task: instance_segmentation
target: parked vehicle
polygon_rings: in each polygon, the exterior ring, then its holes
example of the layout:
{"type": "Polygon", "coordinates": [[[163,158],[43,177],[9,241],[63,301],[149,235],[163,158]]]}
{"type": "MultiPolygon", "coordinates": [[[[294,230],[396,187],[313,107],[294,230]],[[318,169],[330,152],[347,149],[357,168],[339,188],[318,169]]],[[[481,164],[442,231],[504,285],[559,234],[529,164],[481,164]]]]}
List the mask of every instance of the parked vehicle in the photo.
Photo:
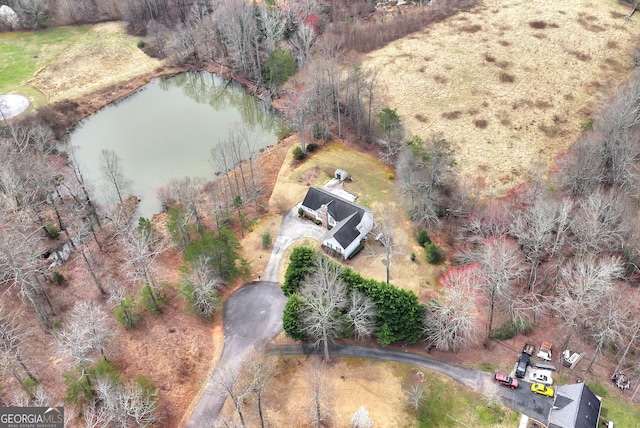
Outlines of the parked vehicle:
{"type": "Polygon", "coordinates": [[[538,394],[546,396],[553,397],[554,395],[554,390],[551,388],[545,385],[538,383],[532,383],[531,386],[531,391],[538,394]]]}
{"type": "Polygon", "coordinates": [[[495,374],[494,379],[494,381],[501,385],[509,387],[513,389],[519,388],[519,384],[518,380],[513,378],[513,377],[503,374],[495,374]]]}
{"type": "Polygon", "coordinates": [[[527,354],[530,356],[532,356],[534,354],[535,350],[535,346],[527,343],[526,342],[524,346],[522,352],[527,354]]]}
{"type": "Polygon", "coordinates": [[[525,344],[519,358],[515,373],[515,376],[519,378],[524,378],[526,373],[527,368],[530,363],[531,355],[535,352],[535,347],[529,344],[525,344]]]}
{"type": "Polygon", "coordinates": [[[543,384],[547,385],[551,385],[553,384],[553,380],[551,376],[550,372],[542,370],[534,370],[533,372],[532,370],[530,377],[531,377],[531,381],[534,382],[543,384]]]}
{"type": "Polygon", "coordinates": [[[526,370],[530,362],[530,355],[524,352],[522,352],[518,360],[518,363],[516,368],[515,375],[518,378],[524,378],[526,373],[526,370]]]}
{"type": "Polygon", "coordinates": [[[579,353],[575,352],[573,353],[572,354],[570,350],[564,350],[563,353],[563,359],[562,363],[564,367],[568,367],[569,368],[574,369],[575,367],[581,360],[584,357],[585,353],[579,353]]]}
{"type": "Polygon", "coordinates": [[[552,346],[550,342],[544,341],[543,341],[537,354],[537,357],[542,359],[546,361],[551,361],[552,357],[552,352],[551,350],[552,346]]]}

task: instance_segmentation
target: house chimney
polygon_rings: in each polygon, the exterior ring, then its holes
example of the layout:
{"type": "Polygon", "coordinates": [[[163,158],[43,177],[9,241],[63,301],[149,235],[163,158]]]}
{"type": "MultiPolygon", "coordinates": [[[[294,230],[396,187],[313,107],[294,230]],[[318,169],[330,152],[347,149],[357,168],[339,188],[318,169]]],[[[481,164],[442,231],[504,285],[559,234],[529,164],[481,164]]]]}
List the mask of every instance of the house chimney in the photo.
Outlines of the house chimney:
{"type": "Polygon", "coordinates": [[[328,208],[327,204],[323,204],[320,208],[320,210],[322,226],[328,229],[329,229],[328,218],[328,208]]]}

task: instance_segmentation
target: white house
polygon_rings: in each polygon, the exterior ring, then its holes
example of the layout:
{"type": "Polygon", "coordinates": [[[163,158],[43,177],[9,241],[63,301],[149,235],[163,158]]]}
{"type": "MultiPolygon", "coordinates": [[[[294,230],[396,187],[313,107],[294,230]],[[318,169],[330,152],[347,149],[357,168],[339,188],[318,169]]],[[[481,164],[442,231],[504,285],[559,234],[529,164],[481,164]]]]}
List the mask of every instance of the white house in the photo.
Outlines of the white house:
{"type": "Polygon", "coordinates": [[[306,216],[321,224],[328,229],[322,240],[323,246],[340,254],[346,260],[356,250],[373,227],[373,212],[369,209],[339,197],[323,189],[310,187],[301,205],[301,209],[306,216]]]}

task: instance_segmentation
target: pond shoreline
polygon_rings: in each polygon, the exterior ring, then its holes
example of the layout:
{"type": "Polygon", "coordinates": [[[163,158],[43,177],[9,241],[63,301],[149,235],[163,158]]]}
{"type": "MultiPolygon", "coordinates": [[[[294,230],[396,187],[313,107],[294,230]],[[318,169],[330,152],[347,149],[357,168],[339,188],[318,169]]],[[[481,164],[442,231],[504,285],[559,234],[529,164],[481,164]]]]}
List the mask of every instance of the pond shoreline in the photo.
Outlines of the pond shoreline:
{"type": "Polygon", "coordinates": [[[217,75],[225,79],[230,79],[244,87],[249,93],[263,102],[267,101],[269,107],[279,114],[283,113],[271,104],[271,97],[268,91],[236,75],[225,65],[218,63],[206,63],[197,65],[175,66],[162,66],[150,72],[132,79],[125,80],[77,98],[48,104],[44,108],[53,111],[54,118],[46,117],[48,122],[55,121],[55,127],[49,122],[58,138],[73,131],[78,123],[107,106],[125,99],[156,78],[166,78],[186,72],[195,72],[206,71],[217,75]]]}

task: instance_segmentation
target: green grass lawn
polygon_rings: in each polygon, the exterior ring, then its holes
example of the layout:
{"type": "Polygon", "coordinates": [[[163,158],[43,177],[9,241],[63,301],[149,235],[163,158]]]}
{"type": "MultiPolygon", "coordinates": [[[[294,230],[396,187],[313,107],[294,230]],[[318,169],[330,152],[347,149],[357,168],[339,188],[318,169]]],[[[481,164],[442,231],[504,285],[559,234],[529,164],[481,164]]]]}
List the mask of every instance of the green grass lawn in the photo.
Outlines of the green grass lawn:
{"type": "Polygon", "coordinates": [[[325,146],[317,151],[310,154],[308,159],[294,172],[294,177],[298,178],[306,171],[314,167],[319,167],[320,173],[315,179],[314,186],[321,187],[332,177],[336,169],[344,169],[352,175],[353,180],[345,182],[344,189],[358,196],[357,203],[370,208],[372,203],[388,200],[392,197],[394,184],[393,177],[393,171],[383,163],[374,157],[367,154],[352,150],[341,144],[333,143],[325,146]]]}
{"type": "MultiPolygon", "coordinates": [[[[516,427],[520,418],[520,413],[506,407],[497,402],[491,402],[483,395],[457,383],[448,377],[432,371],[398,364],[397,369],[403,378],[407,380],[405,390],[416,382],[413,374],[421,370],[426,379],[419,384],[425,392],[425,399],[418,412],[414,414],[419,427],[423,428],[438,427],[468,426],[479,427],[516,427]]],[[[407,411],[413,412],[413,408],[407,411]]]]}
{"type": "Polygon", "coordinates": [[[0,93],[14,93],[18,92],[31,98],[33,103],[44,102],[44,97],[27,82],[41,69],[55,60],[59,54],[88,32],[92,26],[82,26],[80,27],[60,27],[34,32],[10,32],[0,33],[0,93]]]}
{"type": "MultiPolygon", "coordinates": [[[[630,404],[630,402],[622,399],[614,390],[614,388],[611,384],[606,386],[597,381],[586,384],[592,391],[595,394],[602,398],[601,421],[613,421],[616,427],[633,427],[638,426],[638,421],[640,421],[640,406],[630,404]]],[[[630,398],[632,394],[629,390],[624,393],[630,398]]]]}

